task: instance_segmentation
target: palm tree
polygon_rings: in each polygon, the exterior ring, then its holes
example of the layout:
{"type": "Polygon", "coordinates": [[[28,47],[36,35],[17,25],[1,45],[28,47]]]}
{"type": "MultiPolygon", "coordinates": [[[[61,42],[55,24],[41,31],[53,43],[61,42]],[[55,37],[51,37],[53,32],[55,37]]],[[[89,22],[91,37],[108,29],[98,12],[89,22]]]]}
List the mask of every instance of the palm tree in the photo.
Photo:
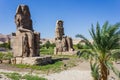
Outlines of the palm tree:
{"type": "Polygon", "coordinates": [[[93,43],[92,43],[86,38],[82,35],[76,35],[76,37],[79,37],[83,39],[88,47],[89,47],[89,49],[85,49],[80,52],[82,53],[87,52],[90,58],[90,62],[91,70],[93,72],[91,72],[94,79],[95,80],[106,80],[108,79],[109,71],[111,68],[116,75],[120,75],[120,73],[113,67],[111,57],[112,59],[112,55],[117,53],[120,52],[120,36],[119,31],[120,33],[119,27],[120,29],[120,23],[118,23],[114,25],[109,25],[108,22],[105,22],[103,26],[102,25],[102,29],[99,24],[99,22],[98,24],[97,22],[96,29],[95,31],[93,24],[91,30],[89,31],[93,41],[93,43]]]}

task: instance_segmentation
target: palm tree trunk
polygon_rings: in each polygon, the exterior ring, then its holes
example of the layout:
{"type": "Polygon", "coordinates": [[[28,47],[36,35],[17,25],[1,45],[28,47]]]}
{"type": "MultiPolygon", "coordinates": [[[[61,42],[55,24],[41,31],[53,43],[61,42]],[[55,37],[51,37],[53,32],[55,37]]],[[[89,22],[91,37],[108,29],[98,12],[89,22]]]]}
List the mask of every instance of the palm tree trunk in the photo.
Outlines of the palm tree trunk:
{"type": "Polygon", "coordinates": [[[104,62],[100,63],[101,71],[101,79],[99,80],[107,80],[108,78],[108,71],[109,71],[104,63],[102,63],[104,62]]]}

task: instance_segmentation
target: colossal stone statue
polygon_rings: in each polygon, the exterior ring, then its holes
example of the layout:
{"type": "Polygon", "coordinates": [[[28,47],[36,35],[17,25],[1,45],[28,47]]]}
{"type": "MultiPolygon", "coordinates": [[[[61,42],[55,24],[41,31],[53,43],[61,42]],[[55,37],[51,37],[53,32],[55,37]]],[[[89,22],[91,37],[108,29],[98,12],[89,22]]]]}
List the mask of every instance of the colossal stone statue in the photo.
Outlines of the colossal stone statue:
{"type": "Polygon", "coordinates": [[[52,63],[52,61],[51,56],[47,55],[48,56],[42,56],[38,55],[40,54],[40,34],[39,32],[35,32],[33,29],[31,17],[29,9],[30,8],[26,5],[19,5],[17,9],[15,17],[16,31],[15,33],[12,33],[11,42],[11,47],[13,52],[13,56],[15,56],[11,59],[11,63],[14,64],[20,64],[35,65],[40,65],[52,63]]]}
{"type": "Polygon", "coordinates": [[[11,41],[13,50],[14,56],[15,57],[30,57],[39,56],[39,47],[40,33],[36,32],[33,30],[31,17],[29,9],[27,5],[19,5],[17,9],[15,17],[15,21],[17,29],[16,33],[13,33],[12,38],[12,43],[11,41]]]}
{"type": "Polygon", "coordinates": [[[58,20],[56,24],[55,35],[55,39],[56,47],[54,53],[55,51],[55,55],[56,54],[60,52],[64,52],[73,51],[74,50],[73,47],[72,38],[68,37],[69,36],[64,36],[63,20],[62,22],[62,20],[58,20]]]}

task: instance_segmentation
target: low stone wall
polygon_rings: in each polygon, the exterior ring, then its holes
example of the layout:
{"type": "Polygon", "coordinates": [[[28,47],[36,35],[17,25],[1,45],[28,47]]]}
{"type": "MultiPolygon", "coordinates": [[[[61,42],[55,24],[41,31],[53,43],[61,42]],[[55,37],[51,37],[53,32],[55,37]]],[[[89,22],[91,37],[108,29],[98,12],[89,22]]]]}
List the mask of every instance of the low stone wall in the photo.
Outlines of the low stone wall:
{"type": "Polygon", "coordinates": [[[6,64],[10,64],[11,62],[11,60],[7,59],[9,60],[0,60],[0,64],[3,64],[1,63],[6,64]]]}
{"type": "Polygon", "coordinates": [[[34,65],[43,65],[47,64],[52,63],[52,59],[51,56],[45,56],[41,57],[20,57],[12,58],[11,61],[12,64],[21,64],[34,65]]]}

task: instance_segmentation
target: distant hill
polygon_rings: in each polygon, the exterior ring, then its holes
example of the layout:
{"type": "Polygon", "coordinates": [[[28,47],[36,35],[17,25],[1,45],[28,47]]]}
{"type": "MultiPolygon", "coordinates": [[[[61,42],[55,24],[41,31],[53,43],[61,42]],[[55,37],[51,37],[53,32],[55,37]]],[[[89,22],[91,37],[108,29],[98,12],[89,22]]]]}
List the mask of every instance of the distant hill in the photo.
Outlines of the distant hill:
{"type": "MultiPolygon", "coordinates": [[[[11,38],[11,35],[5,35],[0,33],[0,44],[5,43],[3,42],[8,42],[8,39],[11,38]]],[[[53,38],[42,38],[39,40],[43,43],[41,44],[44,44],[48,41],[50,41],[50,43],[55,43],[55,39],[53,38]]],[[[78,44],[81,40],[82,39],[73,39],[73,44],[78,44]]]]}
{"type": "MultiPolygon", "coordinates": [[[[50,43],[55,43],[55,39],[53,38],[43,38],[39,40],[43,43],[41,44],[44,44],[48,41],[50,41],[50,43]]],[[[73,39],[73,44],[78,44],[81,40],[82,39],[73,39]]]]}
{"type": "Polygon", "coordinates": [[[0,33],[0,44],[8,41],[8,39],[12,36],[8,35],[5,35],[0,33]]]}

